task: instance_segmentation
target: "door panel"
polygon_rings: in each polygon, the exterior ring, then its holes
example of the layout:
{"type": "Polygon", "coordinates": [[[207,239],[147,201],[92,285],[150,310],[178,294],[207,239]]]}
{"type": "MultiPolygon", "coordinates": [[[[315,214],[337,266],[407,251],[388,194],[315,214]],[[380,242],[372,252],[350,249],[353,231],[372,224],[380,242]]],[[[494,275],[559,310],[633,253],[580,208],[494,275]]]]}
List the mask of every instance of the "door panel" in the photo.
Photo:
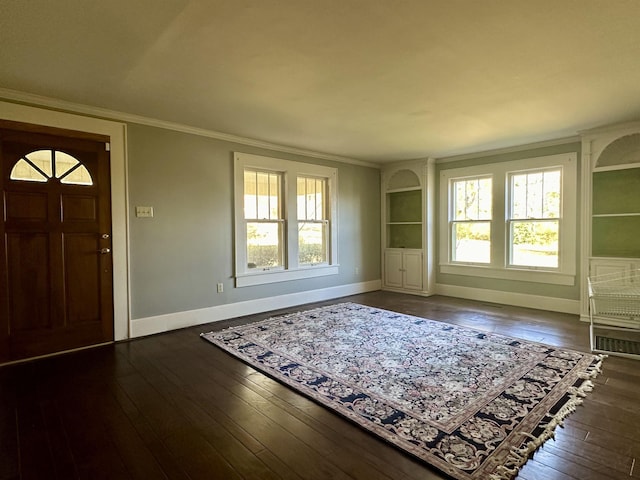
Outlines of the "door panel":
{"type": "Polygon", "coordinates": [[[8,128],[0,130],[0,168],[4,217],[0,227],[0,316],[0,361],[14,360],[87,346],[113,340],[113,303],[112,280],[109,158],[104,139],[77,138],[60,134],[26,132],[8,128]]]}
{"type": "Polygon", "coordinates": [[[65,266],[67,271],[65,278],[65,297],[67,309],[67,320],[69,324],[75,324],[91,321],[100,317],[100,299],[99,294],[101,273],[99,258],[96,254],[99,248],[99,243],[94,235],[78,234],[71,234],[64,237],[65,266]],[[84,282],[75,282],[75,278],[84,278],[84,282]]]}
{"type": "Polygon", "coordinates": [[[15,221],[46,221],[48,217],[48,208],[47,195],[43,193],[7,192],[5,204],[6,206],[6,220],[10,222],[15,221]]]}
{"type": "Polygon", "coordinates": [[[27,332],[31,330],[51,327],[50,303],[50,288],[48,271],[49,257],[49,237],[45,234],[21,234],[13,233],[7,235],[8,279],[9,288],[8,295],[9,317],[22,320],[11,324],[11,333],[27,332]]]}
{"type": "Polygon", "coordinates": [[[62,197],[62,213],[61,211],[62,220],[68,224],[72,222],[95,222],[97,219],[97,212],[96,197],[76,195],[74,196],[64,195],[62,197]]]}

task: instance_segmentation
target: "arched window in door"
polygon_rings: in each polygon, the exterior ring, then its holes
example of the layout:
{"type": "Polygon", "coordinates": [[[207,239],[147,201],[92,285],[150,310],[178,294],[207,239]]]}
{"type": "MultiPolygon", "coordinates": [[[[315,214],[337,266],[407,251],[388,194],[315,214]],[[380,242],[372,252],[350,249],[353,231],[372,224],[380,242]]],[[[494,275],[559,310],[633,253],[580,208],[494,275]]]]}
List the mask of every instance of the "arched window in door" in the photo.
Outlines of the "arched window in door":
{"type": "Polygon", "coordinates": [[[64,152],[56,150],[36,150],[22,157],[14,166],[10,175],[11,180],[38,182],[46,183],[53,178],[59,179],[60,183],[72,185],[93,185],[93,180],[87,168],[83,165],[74,157],[64,152]]]}

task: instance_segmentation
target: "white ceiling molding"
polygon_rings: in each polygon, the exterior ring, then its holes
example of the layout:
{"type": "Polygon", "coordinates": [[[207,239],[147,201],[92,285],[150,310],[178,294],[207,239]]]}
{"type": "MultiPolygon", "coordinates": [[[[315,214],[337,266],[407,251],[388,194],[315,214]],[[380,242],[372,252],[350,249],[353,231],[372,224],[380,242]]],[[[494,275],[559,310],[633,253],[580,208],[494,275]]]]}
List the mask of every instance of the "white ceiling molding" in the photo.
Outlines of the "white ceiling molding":
{"type": "Polygon", "coordinates": [[[492,156],[511,153],[540,148],[550,147],[572,143],[580,142],[582,138],[578,135],[550,140],[530,143],[512,147],[508,147],[472,153],[440,158],[436,159],[436,163],[440,164],[492,156]]]}
{"type": "Polygon", "coordinates": [[[0,99],[17,103],[71,113],[81,114],[86,116],[108,120],[139,124],[159,128],[211,138],[269,150],[320,159],[380,169],[380,164],[334,155],[286,146],[214,131],[151,118],[92,106],[79,104],[49,97],[27,93],[0,87],[0,99]]]}

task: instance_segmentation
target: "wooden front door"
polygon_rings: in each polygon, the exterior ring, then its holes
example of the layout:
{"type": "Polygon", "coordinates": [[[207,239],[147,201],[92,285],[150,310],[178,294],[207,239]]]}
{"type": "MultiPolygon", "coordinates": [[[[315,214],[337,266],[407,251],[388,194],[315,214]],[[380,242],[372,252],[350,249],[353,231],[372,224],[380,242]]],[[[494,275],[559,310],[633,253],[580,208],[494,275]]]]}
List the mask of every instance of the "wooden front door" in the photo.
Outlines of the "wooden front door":
{"type": "Polygon", "coordinates": [[[90,138],[76,133],[0,125],[0,164],[3,216],[0,228],[0,362],[33,357],[106,342],[113,340],[113,303],[109,155],[105,138],[90,138]]]}

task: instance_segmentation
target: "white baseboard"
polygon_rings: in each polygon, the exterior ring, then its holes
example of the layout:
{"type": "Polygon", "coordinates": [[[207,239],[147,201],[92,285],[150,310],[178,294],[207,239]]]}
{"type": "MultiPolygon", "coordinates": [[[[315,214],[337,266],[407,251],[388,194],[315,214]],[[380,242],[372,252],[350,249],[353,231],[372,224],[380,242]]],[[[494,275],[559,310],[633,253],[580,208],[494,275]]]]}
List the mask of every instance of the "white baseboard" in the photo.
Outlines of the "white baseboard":
{"type": "Polygon", "coordinates": [[[580,301],[559,298],[516,293],[484,289],[457,286],[441,284],[436,284],[436,294],[481,301],[543,310],[574,314],[580,314],[580,301]]]}
{"type": "Polygon", "coordinates": [[[131,338],[170,331],[175,329],[199,325],[242,316],[254,314],[314,302],[323,301],[366,292],[379,290],[381,286],[380,280],[363,282],[315,290],[257,299],[193,310],[131,320],[131,338]]]}

